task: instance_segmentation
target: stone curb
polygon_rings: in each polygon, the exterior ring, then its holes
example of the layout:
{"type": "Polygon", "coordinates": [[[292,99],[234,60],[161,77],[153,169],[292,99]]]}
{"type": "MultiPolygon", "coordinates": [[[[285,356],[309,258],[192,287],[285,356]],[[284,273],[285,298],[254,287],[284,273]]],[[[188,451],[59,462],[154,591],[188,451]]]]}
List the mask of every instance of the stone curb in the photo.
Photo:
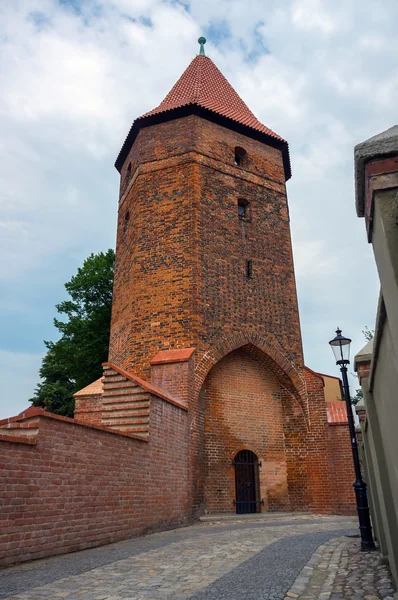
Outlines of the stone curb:
{"type": "Polygon", "coordinates": [[[284,600],[300,599],[305,600],[315,598],[319,598],[319,600],[328,600],[331,595],[333,586],[337,572],[342,552],[347,540],[346,536],[338,538],[334,538],[323,545],[319,546],[296,579],[293,585],[285,595],[284,600]],[[317,583],[316,597],[313,593],[313,589],[309,590],[310,579],[314,579],[314,573],[317,581],[313,582],[312,589],[317,583]]]}

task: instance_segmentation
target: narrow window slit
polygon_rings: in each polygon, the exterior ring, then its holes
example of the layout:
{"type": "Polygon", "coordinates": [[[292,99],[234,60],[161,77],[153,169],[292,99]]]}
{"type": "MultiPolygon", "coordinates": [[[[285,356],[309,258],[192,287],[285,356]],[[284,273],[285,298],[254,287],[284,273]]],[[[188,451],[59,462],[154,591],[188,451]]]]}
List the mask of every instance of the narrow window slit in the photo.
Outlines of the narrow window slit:
{"type": "Polygon", "coordinates": [[[129,223],[130,215],[129,211],[127,211],[124,218],[123,227],[123,234],[125,234],[127,232],[129,223]]]}
{"type": "Polygon", "coordinates": [[[131,162],[130,162],[127,168],[126,175],[126,185],[128,184],[131,178],[131,162]]]}
{"type": "Polygon", "coordinates": [[[245,199],[238,199],[238,216],[240,219],[244,219],[249,220],[249,202],[245,199]]]}
{"type": "Polygon", "coordinates": [[[246,152],[243,148],[239,147],[235,147],[235,155],[234,164],[237,166],[242,166],[245,160],[246,152]]]}
{"type": "Polygon", "coordinates": [[[252,260],[247,260],[246,263],[246,273],[247,279],[252,279],[253,275],[253,267],[252,260]]]}

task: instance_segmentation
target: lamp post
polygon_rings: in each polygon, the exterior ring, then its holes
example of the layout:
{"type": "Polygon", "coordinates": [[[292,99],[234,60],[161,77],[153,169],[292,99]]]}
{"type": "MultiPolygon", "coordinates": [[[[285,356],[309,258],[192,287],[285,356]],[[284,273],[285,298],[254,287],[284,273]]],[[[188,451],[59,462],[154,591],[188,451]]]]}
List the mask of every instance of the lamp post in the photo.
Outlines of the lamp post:
{"type": "Polygon", "coordinates": [[[350,394],[347,373],[347,366],[349,363],[349,356],[351,339],[343,337],[341,330],[337,328],[335,338],[329,342],[336,360],[336,364],[340,366],[342,376],[344,396],[346,404],[354,466],[356,479],[353,485],[355,491],[357,508],[361,538],[361,550],[366,551],[375,549],[372,531],[366,488],[366,483],[362,478],[354,421],[351,405],[350,394]]]}

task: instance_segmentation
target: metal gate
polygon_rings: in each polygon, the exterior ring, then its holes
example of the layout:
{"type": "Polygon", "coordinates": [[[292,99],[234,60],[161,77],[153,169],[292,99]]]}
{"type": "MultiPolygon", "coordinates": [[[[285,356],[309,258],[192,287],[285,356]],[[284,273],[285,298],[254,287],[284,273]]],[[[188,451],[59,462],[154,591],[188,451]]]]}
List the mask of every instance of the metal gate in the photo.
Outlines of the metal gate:
{"type": "Polygon", "coordinates": [[[261,502],[259,498],[259,465],[257,456],[251,450],[241,450],[235,457],[233,463],[235,467],[236,501],[236,514],[254,513],[259,512],[261,502]]]}

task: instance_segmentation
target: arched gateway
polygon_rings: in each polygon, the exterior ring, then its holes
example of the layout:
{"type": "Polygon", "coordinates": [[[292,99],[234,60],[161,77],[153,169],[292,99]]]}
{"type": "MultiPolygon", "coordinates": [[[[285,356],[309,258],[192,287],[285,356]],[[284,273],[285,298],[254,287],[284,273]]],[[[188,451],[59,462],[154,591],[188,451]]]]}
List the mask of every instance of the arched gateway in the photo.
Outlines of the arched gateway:
{"type": "Polygon", "coordinates": [[[197,496],[204,510],[210,514],[225,513],[235,511],[239,514],[272,510],[283,511],[301,508],[305,504],[303,493],[305,476],[304,451],[297,452],[297,444],[304,450],[307,430],[304,414],[294,395],[285,387],[263,353],[251,345],[245,345],[229,353],[216,363],[207,375],[200,392],[199,405],[204,414],[203,429],[204,446],[202,451],[198,446],[197,463],[205,463],[205,475],[202,487],[200,478],[196,478],[197,496]]]}

